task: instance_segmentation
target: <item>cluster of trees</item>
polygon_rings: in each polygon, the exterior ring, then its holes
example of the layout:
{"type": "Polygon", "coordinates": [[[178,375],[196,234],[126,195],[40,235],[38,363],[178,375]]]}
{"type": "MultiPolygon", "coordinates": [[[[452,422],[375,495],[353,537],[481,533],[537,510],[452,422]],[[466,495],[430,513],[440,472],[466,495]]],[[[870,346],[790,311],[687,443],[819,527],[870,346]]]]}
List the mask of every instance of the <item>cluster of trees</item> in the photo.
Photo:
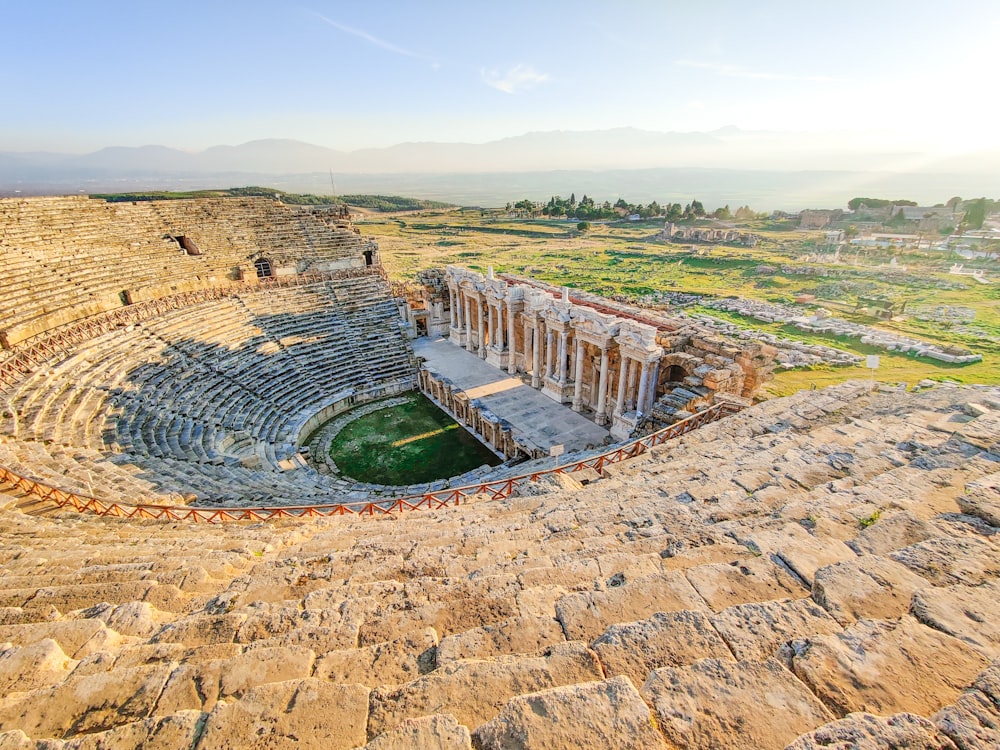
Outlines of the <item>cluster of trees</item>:
{"type": "Polygon", "coordinates": [[[585,194],[578,202],[573,192],[568,199],[561,196],[553,196],[544,204],[525,199],[506,204],[506,213],[515,213],[522,216],[533,216],[566,217],[584,221],[609,220],[636,215],[643,219],[661,218],[674,222],[708,217],[724,219],[750,219],[759,217],[749,206],[741,206],[733,214],[728,205],[718,209],[711,214],[707,213],[702,203],[696,199],[683,206],[679,203],[660,204],[655,200],[646,205],[633,203],[620,198],[613,204],[609,201],[598,202],[585,194]]]}
{"type": "Polygon", "coordinates": [[[903,199],[893,200],[882,199],[863,197],[855,197],[850,200],[847,205],[850,210],[855,211],[863,205],[869,208],[883,208],[895,205],[898,206],[915,206],[919,205],[915,201],[903,199]]]}

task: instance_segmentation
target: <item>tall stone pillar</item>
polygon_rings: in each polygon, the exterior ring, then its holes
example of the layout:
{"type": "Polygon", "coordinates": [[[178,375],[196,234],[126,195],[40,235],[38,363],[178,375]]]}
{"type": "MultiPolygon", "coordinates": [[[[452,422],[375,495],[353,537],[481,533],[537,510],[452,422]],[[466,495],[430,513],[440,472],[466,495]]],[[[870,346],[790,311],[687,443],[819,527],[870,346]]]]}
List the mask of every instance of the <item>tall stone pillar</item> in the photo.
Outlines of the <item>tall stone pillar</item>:
{"type": "MultiPolygon", "coordinates": [[[[509,354],[508,367],[508,374],[517,374],[516,345],[515,312],[509,303],[507,312],[508,320],[508,350],[509,354]]],[[[526,339],[523,347],[527,346],[526,339]]]]}
{"type": "Polygon", "coordinates": [[[635,390],[636,388],[636,372],[638,365],[637,360],[629,359],[628,375],[626,389],[627,398],[626,399],[626,411],[634,411],[636,406],[635,390]]]}
{"type": "Polygon", "coordinates": [[[567,346],[569,329],[560,331],[559,350],[559,382],[560,386],[565,386],[567,379],[567,346]]]}
{"type": "Polygon", "coordinates": [[[638,388],[636,409],[639,416],[644,415],[646,410],[646,403],[648,394],[649,362],[645,361],[641,363],[641,374],[638,388]]]}
{"type": "Polygon", "coordinates": [[[465,316],[464,326],[466,338],[466,350],[470,352],[474,352],[474,347],[471,332],[471,299],[469,295],[464,295],[464,318],[465,316]]]}
{"type": "Polygon", "coordinates": [[[572,405],[572,409],[577,412],[583,411],[582,393],[584,366],[584,343],[581,339],[577,339],[575,357],[575,374],[574,395],[572,405]]]}
{"type": "Polygon", "coordinates": [[[609,354],[607,347],[605,345],[601,350],[600,370],[598,392],[597,412],[595,418],[595,422],[599,425],[604,425],[607,421],[606,405],[607,397],[609,354]]]}
{"type": "Polygon", "coordinates": [[[539,388],[541,384],[541,337],[540,322],[536,320],[535,325],[532,331],[532,355],[533,359],[531,384],[533,388],[539,388]]]}
{"type": "Polygon", "coordinates": [[[546,358],[545,378],[551,378],[553,374],[554,356],[555,352],[554,339],[554,331],[546,324],[546,358]]]}
{"type": "MultiPolygon", "coordinates": [[[[486,335],[483,306],[485,305],[481,299],[477,304],[479,346],[478,351],[480,357],[484,359],[486,358],[486,335]]],[[[487,311],[489,310],[489,306],[487,303],[486,306],[487,311]]]]}
{"type": "Polygon", "coordinates": [[[495,347],[495,336],[494,313],[493,305],[487,299],[485,303],[486,313],[487,347],[495,347]]]}
{"type": "Polygon", "coordinates": [[[503,311],[504,304],[502,300],[498,300],[496,309],[497,323],[497,349],[501,351],[505,348],[505,329],[503,311]]]}
{"type": "Polygon", "coordinates": [[[450,285],[448,287],[449,299],[450,327],[455,328],[457,325],[455,293],[455,289],[450,285]]]}
{"type": "Polygon", "coordinates": [[[619,373],[616,401],[614,416],[619,417],[624,413],[625,405],[625,395],[630,360],[626,357],[624,353],[620,352],[619,373]]]}

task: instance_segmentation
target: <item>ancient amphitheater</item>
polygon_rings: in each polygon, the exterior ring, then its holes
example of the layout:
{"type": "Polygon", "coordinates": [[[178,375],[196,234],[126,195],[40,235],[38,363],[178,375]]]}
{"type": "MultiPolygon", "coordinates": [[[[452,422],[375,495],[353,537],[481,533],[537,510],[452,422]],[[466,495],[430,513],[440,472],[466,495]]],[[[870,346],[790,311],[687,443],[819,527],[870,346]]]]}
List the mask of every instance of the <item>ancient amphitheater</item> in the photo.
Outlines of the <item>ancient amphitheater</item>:
{"type": "Polygon", "coordinates": [[[908,392],[855,382],[749,406],[769,366],[767,350],[738,346],[657,316],[515,279],[448,269],[397,299],[382,274],[378,250],[340,214],[254,199],[106,203],[82,198],[0,200],[0,481],[0,750],[28,748],[994,748],[1000,746],[1000,450],[1000,390],[943,385],[908,392]],[[331,473],[310,458],[310,437],[324,422],[352,407],[420,387],[448,407],[506,459],[502,465],[425,486],[380,487],[331,473]],[[453,347],[559,408],[609,435],[558,458],[547,458],[544,439],[508,422],[447,373],[419,364],[410,335],[444,333],[453,347]]]}

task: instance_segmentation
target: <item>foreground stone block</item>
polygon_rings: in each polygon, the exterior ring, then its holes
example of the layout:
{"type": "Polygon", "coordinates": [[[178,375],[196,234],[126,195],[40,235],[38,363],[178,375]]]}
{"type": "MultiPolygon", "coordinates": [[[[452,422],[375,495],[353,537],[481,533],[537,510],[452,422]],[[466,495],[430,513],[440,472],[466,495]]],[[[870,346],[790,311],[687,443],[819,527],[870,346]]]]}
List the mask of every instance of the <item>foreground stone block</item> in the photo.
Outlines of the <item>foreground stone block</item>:
{"type": "Polygon", "coordinates": [[[977,517],[993,526],[1000,526],[1000,472],[981,478],[969,483],[965,489],[965,494],[956,500],[963,512],[977,517]]]}
{"type": "Polygon", "coordinates": [[[869,555],[822,568],[816,574],[813,585],[813,599],[845,626],[859,619],[896,619],[908,611],[912,593],[930,585],[928,581],[894,560],[874,555],[869,555]]]}
{"type": "Polygon", "coordinates": [[[1000,579],[978,586],[928,587],[915,593],[912,600],[911,611],[916,618],[927,625],[960,639],[990,658],[1000,657],[1000,618],[996,615],[1000,609],[1000,579]]]}
{"type": "Polygon", "coordinates": [[[635,684],[643,684],[651,671],[657,668],[686,665],[706,657],[732,658],[732,653],[703,612],[686,610],[672,613],[658,613],[642,621],[612,625],[592,644],[609,676],[626,675],[635,684]]]}
{"type": "Polygon", "coordinates": [[[169,716],[153,718],[125,725],[103,732],[66,741],[60,750],[143,750],[175,750],[179,748],[192,747],[198,735],[203,714],[198,711],[184,711],[169,716]]]}
{"type": "Polygon", "coordinates": [[[238,701],[230,703],[219,702],[207,718],[200,747],[248,750],[333,750],[353,748],[365,744],[369,689],[359,685],[335,685],[311,678],[264,685],[251,689],[238,701]]]}
{"type": "Polygon", "coordinates": [[[658,669],[651,674],[641,691],[643,697],[652,707],[660,727],[671,746],[693,749],[708,748],[752,750],[780,750],[799,735],[833,719],[832,715],[806,686],[777,661],[754,662],[705,659],[687,667],[658,669]]]}
{"type": "Polygon", "coordinates": [[[895,550],[915,544],[939,535],[939,531],[929,523],[905,511],[882,514],[877,521],[861,531],[848,545],[862,555],[887,555],[895,550]]]}
{"type": "Polygon", "coordinates": [[[890,557],[939,586],[957,584],[975,585],[1000,575],[1000,550],[985,541],[975,538],[937,537],[896,551],[890,557]]]}
{"type": "Polygon", "coordinates": [[[441,665],[458,659],[485,658],[506,654],[539,655],[551,646],[564,640],[563,628],[556,619],[551,617],[521,617],[455,634],[442,639],[437,650],[437,664],[441,665]]]}
{"type": "Polygon", "coordinates": [[[763,554],[775,554],[797,575],[811,586],[816,571],[828,565],[856,557],[856,553],[840,540],[829,537],[820,538],[812,535],[798,523],[789,523],[780,529],[764,531],[750,535],[763,554]]]}
{"type": "Polygon", "coordinates": [[[437,643],[437,635],[431,627],[423,631],[384,643],[353,649],[331,651],[317,661],[314,676],[332,682],[345,684],[358,683],[370,686],[400,684],[416,678],[434,667],[434,650],[437,643]]]}
{"type": "Polygon", "coordinates": [[[792,665],[795,672],[825,703],[839,713],[868,712],[884,715],[905,712],[927,715],[956,700],[959,694],[989,663],[983,656],[957,639],[929,628],[906,615],[899,621],[861,620],[839,634],[792,642],[792,665]]]}
{"type": "Polygon", "coordinates": [[[596,654],[580,642],[568,642],[553,647],[547,657],[501,657],[487,661],[470,660],[451,663],[398,688],[380,687],[372,691],[368,731],[373,735],[392,729],[406,719],[441,713],[451,714],[462,724],[474,728],[494,717],[507,700],[517,695],[558,686],[604,679],[596,654]]]}
{"type": "Polygon", "coordinates": [[[57,684],[67,677],[79,662],[68,657],[54,640],[45,639],[37,643],[21,648],[11,647],[5,650],[0,645],[0,695],[6,695],[13,692],[20,692],[57,684]]]}
{"type": "Polygon", "coordinates": [[[476,730],[477,747],[487,750],[525,750],[549,748],[618,748],[625,750],[649,750],[667,747],[647,706],[634,686],[626,677],[615,677],[608,680],[561,687],[516,697],[508,701],[499,715],[476,730]]]}
{"type": "Polygon", "coordinates": [[[693,587],[705,600],[713,611],[719,612],[728,607],[746,603],[808,596],[808,590],[786,570],[766,556],[760,556],[725,564],[703,565],[688,569],[686,573],[693,587]]]}
{"type": "Polygon", "coordinates": [[[451,715],[435,715],[413,719],[407,719],[396,728],[380,734],[365,745],[363,750],[471,750],[471,736],[468,728],[459,724],[451,715]]]}
{"type": "Polygon", "coordinates": [[[556,611],[567,638],[589,642],[600,636],[609,625],[622,622],[631,622],[648,617],[654,613],[684,610],[705,610],[705,603],[680,571],[628,582],[621,586],[597,592],[583,592],[567,595],[556,603],[556,611]]]}
{"type": "Polygon", "coordinates": [[[842,628],[827,612],[809,598],[738,605],[727,609],[711,617],[711,623],[721,635],[738,660],[764,661],[774,656],[780,647],[795,638],[839,632],[842,628]]]}
{"type": "Polygon", "coordinates": [[[804,735],[788,746],[787,750],[899,750],[957,750],[951,740],[927,719],[907,713],[902,713],[888,717],[880,717],[865,713],[852,713],[843,719],[830,723],[804,735]]]}

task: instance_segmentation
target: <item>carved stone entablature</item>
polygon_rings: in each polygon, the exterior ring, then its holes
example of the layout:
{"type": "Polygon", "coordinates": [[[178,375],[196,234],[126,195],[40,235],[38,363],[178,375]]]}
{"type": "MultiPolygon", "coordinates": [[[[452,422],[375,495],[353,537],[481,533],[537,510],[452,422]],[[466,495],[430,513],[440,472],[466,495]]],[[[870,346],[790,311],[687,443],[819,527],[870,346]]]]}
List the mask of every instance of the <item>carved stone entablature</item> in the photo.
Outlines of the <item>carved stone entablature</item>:
{"type": "Polygon", "coordinates": [[[663,348],[656,343],[656,329],[649,325],[627,320],[623,320],[620,325],[620,332],[615,338],[621,348],[628,356],[641,361],[651,361],[661,357],[664,353],[663,348]]]}
{"type": "Polygon", "coordinates": [[[613,338],[619,334],[621,329],[621,320],[611,315],[601,313],[587,308],[577,307],[573,314],[573,323],[576,334],[580,339],[592,344],[601,348],[608,348],[613,338]]]}

